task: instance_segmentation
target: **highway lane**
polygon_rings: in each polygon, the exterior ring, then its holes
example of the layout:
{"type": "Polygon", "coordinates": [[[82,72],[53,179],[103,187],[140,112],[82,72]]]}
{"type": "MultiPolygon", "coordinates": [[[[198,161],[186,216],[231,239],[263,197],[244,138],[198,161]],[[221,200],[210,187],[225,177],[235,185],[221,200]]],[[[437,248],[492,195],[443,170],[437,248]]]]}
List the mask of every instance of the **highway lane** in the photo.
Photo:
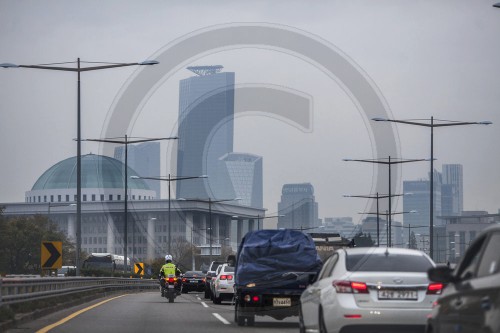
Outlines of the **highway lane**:
{"type": "Polygon", "coordinates": [[[133,332],[177,332],[230,333],[243,331],[264,333],[277,332],[298,332],[298,317],[293,317],[280,321],[267,317],[256,317],[255,327],[239,327],[234,322],[234,306],[228,302],[217,305],[203,298],[203,293],[195,293],[183,294],[177,297],[174,303],[168,303],[167,299],[160,296],[159,292],[146,292],[144,293],[120,295],[116,294],[105,299],[101,299],[76,307],[52,314],[8,331],[7,333],[36,332],[45,328],[43,332],[58,333],[66,332],[85,333],[118,332],[122,333],[133,332]],[[59,325],[55,323],[67,320],[59,325]]]}

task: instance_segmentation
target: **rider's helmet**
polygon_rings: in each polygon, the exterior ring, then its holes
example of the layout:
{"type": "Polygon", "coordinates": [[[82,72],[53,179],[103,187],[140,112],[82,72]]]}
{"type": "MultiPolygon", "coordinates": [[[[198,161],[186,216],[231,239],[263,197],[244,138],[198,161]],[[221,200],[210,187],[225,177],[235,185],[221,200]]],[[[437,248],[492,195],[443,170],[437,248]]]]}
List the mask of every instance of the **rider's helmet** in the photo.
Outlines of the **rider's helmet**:
{"type": "Polygon", "coordinates": [[[172,262],[172,256],[169,254],[168,253],[165,257],[165,262],[168,263],[172,262]]]}

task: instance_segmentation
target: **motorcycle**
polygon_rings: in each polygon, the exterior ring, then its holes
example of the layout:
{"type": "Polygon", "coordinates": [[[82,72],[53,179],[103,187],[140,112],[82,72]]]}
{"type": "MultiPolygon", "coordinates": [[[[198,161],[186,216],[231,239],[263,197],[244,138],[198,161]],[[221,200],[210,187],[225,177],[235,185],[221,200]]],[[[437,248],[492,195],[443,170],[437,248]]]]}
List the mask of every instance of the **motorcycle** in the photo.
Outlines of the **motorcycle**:
{"type": "Polygon", "coordinates": [[[178,293],[178,285],[179,281],[178,278],[174,275],[168,275],[167,277],[163,277],[160,282],[161,286],[161,293],[162,297],[166,297],[168,299],[169,303],[173,303],[178,293]]]}

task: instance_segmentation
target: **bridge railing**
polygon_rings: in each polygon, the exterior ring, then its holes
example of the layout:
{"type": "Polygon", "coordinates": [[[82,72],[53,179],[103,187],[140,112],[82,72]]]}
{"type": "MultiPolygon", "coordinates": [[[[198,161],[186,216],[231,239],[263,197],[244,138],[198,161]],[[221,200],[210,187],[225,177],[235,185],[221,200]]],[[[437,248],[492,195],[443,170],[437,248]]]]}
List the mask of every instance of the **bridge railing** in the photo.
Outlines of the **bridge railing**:
{"type": "Polygon", "coordinates": [[[66,277],[62,278],[52,277],[45,277],[41,278],[33,277],[14,277],[12,278],[4,278],[0,279],[0,305],[11,304],[48,298],[58,296],[62,296],[80,292],[100,290],[139,289],[154,289],[159,288],[158,280],[105,277],[66,277]]]}

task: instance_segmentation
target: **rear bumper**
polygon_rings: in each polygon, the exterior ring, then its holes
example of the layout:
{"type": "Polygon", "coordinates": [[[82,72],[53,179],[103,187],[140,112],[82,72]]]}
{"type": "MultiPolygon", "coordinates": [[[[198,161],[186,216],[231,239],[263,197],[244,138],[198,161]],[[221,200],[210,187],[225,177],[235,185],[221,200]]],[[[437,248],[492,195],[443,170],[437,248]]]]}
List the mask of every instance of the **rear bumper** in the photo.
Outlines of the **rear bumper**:
{"type": "Polygon", "coordinates": [[[299,291],[295,290],[272,291],[258,290],[242,290],[238,291],[236,296],[239,307],[238,308],[242,315],[270,316],[276,319],[281,320],[287,317],[294,316],[298,316],[300,297],[302,290],[299,291]],[[273,302],[274,298],[290,298],[290,306],[275,306],[273,302]],[[249,295],[251,300],[249,302],[245,301],[245,295],[249,295]],[[253,296],[256,296],[260,299],[257,301],[253,301],[253,296]]]}
{"type": "Polygon", "coordinates": [[[324,320],[327,327],[333,332],[350,333],[354,333],[366,331],[375,332],[402,332],[407,333],[420,332],[424,332],[427,320],[427,316],[431,313],[431,308],[399,308],[395,307],[387,308],[361,308],[355,305],[354,301],[350,302],[341,302],[334,304],[323,304],[324,320]]]}

